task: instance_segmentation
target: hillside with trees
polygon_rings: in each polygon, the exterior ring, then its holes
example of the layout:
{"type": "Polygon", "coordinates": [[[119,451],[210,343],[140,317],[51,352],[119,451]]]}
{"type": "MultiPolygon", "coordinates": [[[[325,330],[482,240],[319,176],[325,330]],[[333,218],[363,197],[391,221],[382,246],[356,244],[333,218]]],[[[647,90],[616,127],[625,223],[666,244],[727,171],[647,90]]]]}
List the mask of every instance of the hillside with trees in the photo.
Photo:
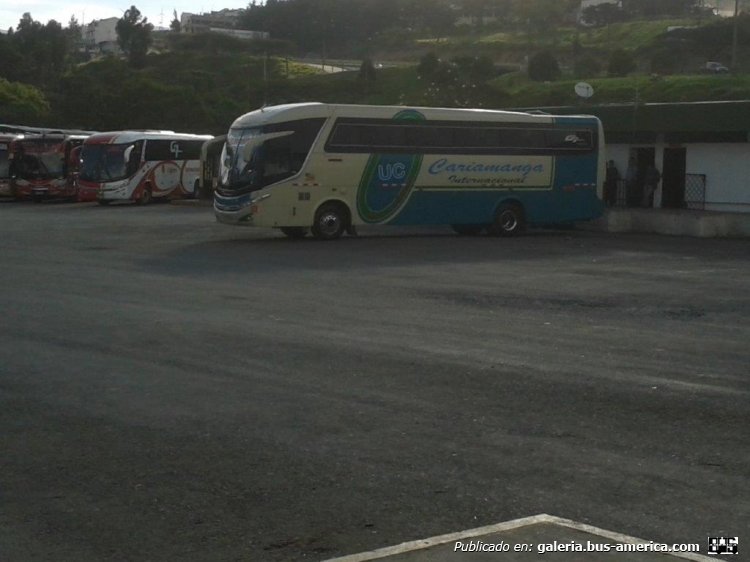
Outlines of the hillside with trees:
{"type": "Polygon", "coordinates": [[[595,85],[595,102],[670,101],[750,98],[750,84],[744,71],[750,52],[750,14],[737,17],[737,63],[730,73],[707,75],[705,62],[718,61],[730,66],[734,50],[734,19],[715,17],[701,0],[624,0],[621,7],[603,3],[587,10],[577,20],[577,0],[357,0],[269,0],[264,4],[251,3],[240,19],[240,28],[269,32],[272,40],[244,40],[214,33],[180,34],[176,14],[170,31],[157,34],[135,5],[126,11],[117,26],[122,55],[89,60],[81,45],[81,28],[73,17],[66,28],[54,21],[43,24],[25,13],[14,31],[0,37],[0,113],[5,122],[93,129],[154,128],[221,134],[237,115],[265,104],[306,101],[513,108],[577,103],[572,89],[577,80],[584,79],[595,85]],[[327,75],[315,65],[344,58],[359,69],[327,75]]]}

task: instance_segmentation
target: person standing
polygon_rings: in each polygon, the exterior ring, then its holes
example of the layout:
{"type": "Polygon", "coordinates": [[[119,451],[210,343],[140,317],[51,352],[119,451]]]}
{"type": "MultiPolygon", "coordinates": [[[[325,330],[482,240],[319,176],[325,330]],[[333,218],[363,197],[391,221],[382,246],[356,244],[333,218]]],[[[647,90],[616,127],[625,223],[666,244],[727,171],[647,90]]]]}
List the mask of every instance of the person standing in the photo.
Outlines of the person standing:
{"type": "Polygon", "coordinates": [[[604,201],[607,207],[614,207],[617,201],[617,193],[620,176],[619,172],[615,164],[614,160],[609,160],[607,163],[605,180],[604,185],[604,201]]]}
{"type": "Polygon", "coordinates": [[[661,173],[652,162],[649,166],[646,171],[644,179],[644,184],[643,197],[641,206],[647,208],[653,207],[654,194],[661,179],[661,173]]]}

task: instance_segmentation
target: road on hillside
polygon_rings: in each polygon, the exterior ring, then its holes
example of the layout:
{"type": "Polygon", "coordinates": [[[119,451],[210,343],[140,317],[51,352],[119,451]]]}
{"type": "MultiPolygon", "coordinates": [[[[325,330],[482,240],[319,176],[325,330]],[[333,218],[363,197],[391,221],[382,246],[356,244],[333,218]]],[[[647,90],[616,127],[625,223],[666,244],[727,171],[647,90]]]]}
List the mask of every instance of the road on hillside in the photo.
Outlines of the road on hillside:
{"type": "Polygon", "coordinates": [[[570,231],[537,231],[516,239],[458,238],[445,229],[361,229],[361,236],[332,242],[291,241],[270,230],[236,228],[215,224],[210,209],[163,204],[150,207],[4,203],[0,210],[0,559],[13,561],[190,560],[318,560],[545,512],[662,543],[704,543],[709,535],[749,538],[750,504],[750,247],[742,240],[710,240],[570,231]]]}

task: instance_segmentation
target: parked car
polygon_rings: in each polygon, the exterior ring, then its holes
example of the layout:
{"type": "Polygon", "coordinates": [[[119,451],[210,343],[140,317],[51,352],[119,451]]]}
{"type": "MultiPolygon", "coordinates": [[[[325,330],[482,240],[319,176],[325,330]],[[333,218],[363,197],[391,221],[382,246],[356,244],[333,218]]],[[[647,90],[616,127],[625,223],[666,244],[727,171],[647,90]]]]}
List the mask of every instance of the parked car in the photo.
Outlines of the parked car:
{"type": "Polygon", "coordinates": [[[729,69],[721,63],[717,62],[707,62],[705,66],[706,71],[712,73],[728,73],[729,69]]]}

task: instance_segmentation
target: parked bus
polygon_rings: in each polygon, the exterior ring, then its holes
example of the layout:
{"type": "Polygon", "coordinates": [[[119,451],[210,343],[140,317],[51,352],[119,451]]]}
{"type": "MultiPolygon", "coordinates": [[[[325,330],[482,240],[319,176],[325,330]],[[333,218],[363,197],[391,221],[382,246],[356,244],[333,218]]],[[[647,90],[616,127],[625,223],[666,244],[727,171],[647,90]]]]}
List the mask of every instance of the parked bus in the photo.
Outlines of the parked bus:
{"type": "Polygon", "coordinates": [[[222,135],[205,142],[201,151],[201,178],[199,182],[201,194],[201,197],[212,198],[219,180],[221,155],[226,138],[226,135],[222,135]]]}
{"type": "Polygon", "coordinates": [[[8,197],[12,196],[11,183],[11,162],[10,155],[11,143],[15,140],[20,139],[22,135],[14,133],[0,133],[0,197],[8,197]]]}
{"type": "Polygon", "coordinates": [[[527,226],[590,220],[600,215],[605,163],[603,131],[599,119],[589,116],[565,116],[482,110],[340,105],[308,103],[268,107],[240,116],[230,128],[222,156],[220,181],[214,200],[215,216],[222,223],[280,228],[289,237],[302,237],[310,230],[317,239],[334,239],[359,224],[419,225],[450,224],[459,234],[515,234],[527,226]]]}
{"type": "Polygon", "coordinates": [[[58,133],[48,134],[28,134],[11,142],[11,188],[16,199],[32,199],[37,202],[49,198],[74,198],[76,194],[75,177],[78,160],[77,149],[83,142],[87,135],[58,133]]]}
{"type": "Polygon", "coordinates": [[[168,131],[118,131],[91,135],[82,146],[80,169],[78,177],[78,201],[98,200],[100,204],[108,204],[113,201],[131,200],[141,204],[147,204],[154,198],[178,198],[196,196],[201,172],[200,161],[202,144],[214,137],[207,135],[180,134],[168,131]]]}

